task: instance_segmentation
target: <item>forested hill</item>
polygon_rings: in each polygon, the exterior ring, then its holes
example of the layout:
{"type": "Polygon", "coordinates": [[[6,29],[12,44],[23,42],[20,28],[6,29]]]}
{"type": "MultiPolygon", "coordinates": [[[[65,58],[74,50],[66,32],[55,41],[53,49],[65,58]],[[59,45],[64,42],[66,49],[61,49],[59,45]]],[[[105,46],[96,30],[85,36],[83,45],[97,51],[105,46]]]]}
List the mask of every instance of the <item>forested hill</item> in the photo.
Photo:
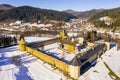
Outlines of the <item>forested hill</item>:
{"type": "Polygon", "coordinates": [[[3,21],[18,20],[22,20],[27,22],[30,21],[35,21],[44,19],[44,17],[45,17],[50,20],[57,20],[58,21],[59,20],[64,21],[68,21],[73,18],[77,18],[76,17],[70,14],[63,12],[62,12],[51,10],[44,9],[36,8],[28,6],[23,6],[19,7],[16,7],[12,9],[5,11],[1,13],[0,14],[0,22],[3,21]]]}
{"type": "Polygon", "coordinates": [[[103,27],[110,27],[111,28],[116,27],[116,28],[120,27],[120,8],[113,8],[115,9],[111,9],[100,12],[96,14],[91,17],[90,17],[89,21],[90,21],[96,25],[96,26],[103,27]],[[111,20],[111,24],[109,25],[104,24],[104,21],[100,21],[100,17],[101,18],[106,16],[109,17],[111,20]]]}
{"type": "Polygon", "coordinates": [[[88,18],[97,13],[104,11],[104,9],[94,9],[86,11],[81,11],[83,12],[78,11],[74,11],[74,10],[69,9],[67,10],[62,11],[73,15],[80,18],[88,18]]]}

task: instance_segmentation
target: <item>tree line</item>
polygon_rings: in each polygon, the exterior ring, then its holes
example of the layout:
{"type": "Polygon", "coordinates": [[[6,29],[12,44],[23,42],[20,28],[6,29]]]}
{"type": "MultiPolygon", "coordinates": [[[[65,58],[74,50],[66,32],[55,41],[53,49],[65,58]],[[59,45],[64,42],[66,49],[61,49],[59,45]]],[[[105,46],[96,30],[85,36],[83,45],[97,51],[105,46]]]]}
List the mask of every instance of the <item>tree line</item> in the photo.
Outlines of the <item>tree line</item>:
{"type": "Polygon", "coordinates": [[[5,47],[17,44],[17,40],[16,37],[7,36],[3,35],[0,35],[0,47],[5,47]]]}
{"type": "Polygon", "coordinates": [[[93,42],[97,40],[97,32],[95,31],[88,31],[85,36],[85,40],[93,42]]]}

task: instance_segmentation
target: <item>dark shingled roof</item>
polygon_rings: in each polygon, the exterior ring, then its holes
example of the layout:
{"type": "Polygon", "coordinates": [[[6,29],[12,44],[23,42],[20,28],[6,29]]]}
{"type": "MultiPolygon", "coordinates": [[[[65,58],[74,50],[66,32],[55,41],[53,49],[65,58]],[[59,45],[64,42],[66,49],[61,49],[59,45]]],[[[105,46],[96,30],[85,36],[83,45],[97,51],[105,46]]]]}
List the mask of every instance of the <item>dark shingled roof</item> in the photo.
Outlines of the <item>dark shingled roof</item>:
{"type": "Polygon", "coordinates": [[[70,63],[70,65],[76,66],[80,66],[81,65],[81,61],[79,60],[77,56],[75,56],[70,63]]]}
{"type": "Polygon", "coordinates": [[[99,52],[101,49],[102,51],[105,46],[106,48],[106,44],[104,43],[105,44],[100,44],[94,47],[93,48],[95,49],[91,49],[85,52],[83,56],[80,57],[80,60],[84,60],[83,59],[87,60],[88,59],[99,52]]]}
{"type": "Polygon", "coordinates": [[[55,38],[53,39],[49,39],[44,41],[31,43],[29,44],[28,45],[34,48],[46,46],[44,45],[48,45],[54,43],[62,41],[61,40],[61,38],[55,38]]]}

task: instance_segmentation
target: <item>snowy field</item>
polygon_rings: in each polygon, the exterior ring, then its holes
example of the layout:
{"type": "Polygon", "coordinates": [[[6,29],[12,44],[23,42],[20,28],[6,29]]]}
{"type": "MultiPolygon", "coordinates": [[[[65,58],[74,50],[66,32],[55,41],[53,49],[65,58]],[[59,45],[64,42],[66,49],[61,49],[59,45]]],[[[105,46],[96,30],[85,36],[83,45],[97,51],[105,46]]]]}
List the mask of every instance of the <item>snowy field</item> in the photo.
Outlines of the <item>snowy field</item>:
{"type": "MultiPolygon", "coordinates": [[[[0,80],[70,80],[62,74],[59,70],[55,69],[48,64],[40,60],[35,57],[34,57],[28,53],[24,52],[19,52],[18,50],[18,46],[14,46],[6,48],[1,48],[0,51],[0,80]]],[[[106,63],[113,72],[119,77],[120,77],[120,50],[118,51],[117,52],[115,47],[113,48],[105,53],[105,55],[104,53],[100,59],[99,58],[95,66],[91,67],[89,70],[79,77],[79,80],[115,80],[115,76],[110,76],[109,74],[110,70],[108,69],[104,63],[106,63]]],[[[33,38],[28,37],[24,39],[28,42],[33,42],[47,40],[51,38],[43,38],[31,37],[33,38]]]]}

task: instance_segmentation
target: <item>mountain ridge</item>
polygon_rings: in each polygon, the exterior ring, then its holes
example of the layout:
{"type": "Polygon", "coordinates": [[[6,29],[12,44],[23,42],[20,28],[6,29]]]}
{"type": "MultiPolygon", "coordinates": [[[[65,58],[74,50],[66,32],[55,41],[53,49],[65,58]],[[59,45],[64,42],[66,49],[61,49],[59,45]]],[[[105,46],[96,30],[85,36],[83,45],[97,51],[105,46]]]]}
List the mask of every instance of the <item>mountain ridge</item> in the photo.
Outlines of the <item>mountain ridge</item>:
{"type": "Polygon", "coordinates": [[[14,6],[7,4],[0,4],[0,10],[6,10],[14,8],[14,6]]]}
{"type": "Polygon", "coordinates": [[[64,10],[62,11],[73,15],[80,18],[88,18],[97,13],[100,12],[104,11],[106,9],[93,9],[85,11],[77,11],[70,9],[66,10],[64,10]]]}
{"type": "Polygon", "coordinates": [[[6,10],[0,13],[0,21],[12,20],[16,20],[31,21],[36,21],[36,19],[39,20],[43,19],[45,16],[47,19],[60,21],[62,20],[63,21],[68,21],[73,18],[78,18],[70,14],[63,12],[52,10],[38,8],[29,6],[21,6],[19,7],[15,7],[11,9],[6,10]]]}
{"type": "Polygon", "coordinates": [[[0,13],[10,9],[14,8],[14,6],[7,4],[0,4],[0,13]]]}

